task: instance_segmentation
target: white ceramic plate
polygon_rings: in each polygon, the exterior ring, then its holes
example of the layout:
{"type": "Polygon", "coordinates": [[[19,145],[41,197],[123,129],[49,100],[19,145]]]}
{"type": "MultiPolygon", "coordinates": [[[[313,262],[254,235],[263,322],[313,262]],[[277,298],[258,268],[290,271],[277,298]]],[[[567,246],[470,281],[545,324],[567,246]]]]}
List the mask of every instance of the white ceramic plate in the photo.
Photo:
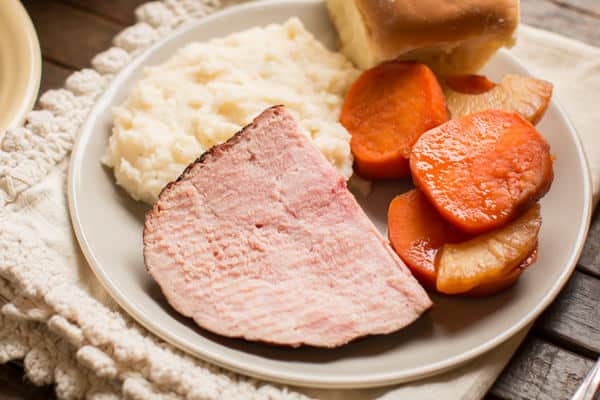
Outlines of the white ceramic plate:
{"type": "Polygon", "coordinates": [[[20,124],[28,112],[33,108],[38,92],[41,74],[41,53],[35,30],[29,17],[19,0],[0,0],[0,135],[5,129],[14,127],[20,124]]]}
{"type": "MultiPolygon", "coordinates": [[[[435,307],[408,328],[391,335],[366,338],[334,350],[308,348],[288,349],[221,337],[196,327],[192,321],[180,316],[168,305],[157,286],[145,271],[142,255],[142,231],[145,206],[131,200],[127,194],[115,185],[112,172],[100,165],[100,159],[106,147],[112,124],[111,107],[123,101],[132,85],[140,76],[144,66],[162,63],[178,48],[191,41],[205,40],[248,28],[283,21],[292,16],[298,16],[320,41],[333,48],[336,36],[321,1],[278,1],[247,4],[204,19],[177,31],[144,53],[119,74],[91,112],[81,132],[72,157],[69,186],[70,209],[74,227],[85,256],[101,282],[122,307],[152,332],[191,354],[228,368],[253,376],[292,384],[325,387],[366,387],[413,380],[450,369],[500,344],[531,322],[555,297],[571,273],[584,242],[591,211],[591,198],[589,174],[579,140],[561,109],[553,101],[539,128],[548,139],[556,156],[554,185],[542,202],[543,224],[539,244],[539,258],[537,264],[528,270],[514,288],[494,297],[474,300],[434,296],[435,307]]],[[[387,207],[392,196],[406,190],[409,183],[377,185],[370,197],[358,199],[379,228],[385,231],[387,207]]],[[[506,73],[526,73],[525,69],[507,52],[499,52],[485,72],[496,80],[506,73]]]]}

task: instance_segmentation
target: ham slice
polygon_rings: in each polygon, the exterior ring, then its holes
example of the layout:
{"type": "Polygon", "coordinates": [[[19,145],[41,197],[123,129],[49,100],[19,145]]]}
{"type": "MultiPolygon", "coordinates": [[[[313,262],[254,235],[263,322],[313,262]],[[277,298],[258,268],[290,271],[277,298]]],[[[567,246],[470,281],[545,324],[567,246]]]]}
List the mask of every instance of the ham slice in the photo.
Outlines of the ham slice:
{"type": "Polygon", "coordinates": [[[144,232],[144,256],[147,269],[159,285],[169,302],[178,312],[193,319],[199,326],[221,335],[290,346],[308,345],[333,348],[363,336],[393,332],[413,322],[431,305],[430,299],[362,210],[346,187],[345,181],[304,134],[287,111],[279,106],[266,110],[249,125],[224,144],[214,147],[189,166],[178,180],[167,185],[146,218],[144,232]]]}

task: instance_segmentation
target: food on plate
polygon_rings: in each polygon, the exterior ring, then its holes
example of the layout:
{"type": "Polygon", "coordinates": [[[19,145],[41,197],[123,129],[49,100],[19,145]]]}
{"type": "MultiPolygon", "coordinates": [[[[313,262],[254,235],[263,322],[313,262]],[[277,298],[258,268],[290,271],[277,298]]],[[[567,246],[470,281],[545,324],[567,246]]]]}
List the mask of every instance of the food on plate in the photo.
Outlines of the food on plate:
{"type": "Polygon", "coordinates": [[[144,222],[144,255],[146,267],[174,308],[206,329],[222,335],[291,346],[308,345],[324,347],[339,346],[361,336],[393,332],[411,323],[432,304],[426,293],[368,218],[346,187],[345,180],[322,155],[283,107],[274,107],[265,111],[248,126],[225,143],[214,147],[189,166],[178,180],[167,185],[144,222]]]}
{"type": "Polygon", "coordinates": [[[357,66],[367,69],[389,59],[416,60],[429,64],[437,73],[448,74],[463,74],[477,72],[501,46],[512,46],[519,17],[519,0],[473,0],[451,1],[421,0],[327,0],[328,9],[341,39],[342,50],[357,66]]]}
{"type": "Polygon", "coordinates": [[[447,121],[449,117],[443,93],[435,75],[426,65],[410,62],[390,61],[362,73],[347,92],[340,115],[340,121],[351,135],[351,148],[358,174],[368,179],[390,179],[408,176],[410,172],[408,162],[412,146],[424,132],[447,121]]]}
{"type": "Polygon", "coordinates": [[[522,269],[518,267],[536,250],[538,234],[541,225],[540,206],[536,204],[518,218],[502,228],[479,236],[462,243],[444,245],[440,251],[436,285],[438,291],[448,294],[456,294],[465,293],[481,285],[501,281],[506,278],[515,279],[513,274],[519,274],[522,269]]]}
{"type": "Polygon", "coordinates": [[[444,218],[464,232],[477,234],[501,227],[539,199],[549,190],[553,179],[553,168],[549,145],[541,134],[527,121],[517,114],[496,110],[488,110],[452,120],[423,134],[413,147],[410,159],[410,164],[413,180],[444,218]]]}
{"type": "Polygon", "coordinates": [[[308,136],[331,164],[347,179],[352,173],[352,156],[350,150],[348,133],[338,121],[339,110],[347,88],[359,73],[342,54],[328,50],[308,32],[297,18],[292,18],[283,24],[251,29],[202,43],[190,43],[177,51],[171,58],[161,65],[146,68],[143,76],[133,87],[124,103],[115,109],[113,130],[103,162],[114,169],[116,180],[134,199],[153,204],[163,186],[177,177],[190,162],[214,145],[222,143],[264,109],[275,104],[284,104],[299,123],[303,133],[308,136]]]}
{"type": "Polygon", "coordinates": [[[539,205],[535,205],[522,217],[497,230],[474,237],[461,232],[441,216],[419,189],[414,189],[393,198],[388,211],[388,234],[393,248],[406,264],[417,280],[426,288],[448,294],[462,294],[472,296],[489,296],[505,289],[514,284],[525,269],[535,262],[537,255],[537,236],[540,226],[539,205]],[[440,257],[444,257],[446,276],[439,277],[440,257]],[[447,252],[442,256],[442,248],[447,252]]]}
{"type": "Polygon", "coordinates": [[[436,264],[436,258],[438,251],[444,244],[461,242],[467,240],[470,236],[458,230],[443,218],[419,189],[414,189],[395,197],[390,204],[388,211],[388,236],[393,248],[406,264],[413,274],[424,287],[430,290],[435,290],[437,277],[436,264]]]}
{"type": "Polygon", "coordinates": [[[514,75],[510,74],[503,77],[499,84],[495,84],[483,76],[473,75],[463,75],[444,77],[443,86],[449,110],[452,118],[457,118],[470,114],[490,109],[496,109],[511,112],[516,112],[533,124],[538,123],[546,111],[552,95],[553,85],[549,82],[526,76],[514,75]]]}
{"type": "Polygon", "coordinates": [[[495,88],[497,84],[489,80],[486,76],[473,74],[467,74],[463,75],[451,75],[443,77],[442,80],[443,87],[446,93],[451,93],[456,92],[462,94],[476,95],[485,93],[495,88]]]}
{"type": "Polygon", "coordinates": [[[502,228],[474,237],[459,231],[441,216],[419,189],[415,189],[398,196],[391,202],[388,213],[388,235],[393,248],[406,264],[413,274],[425,288],[447,294],[460,294],[472,296],[488,296],[499,292],[514,284],[525,269],[535,262],[537,255],[537,237],[541,222],[539,211],[539,205],[535,205],[521,217],[502,228]]]}

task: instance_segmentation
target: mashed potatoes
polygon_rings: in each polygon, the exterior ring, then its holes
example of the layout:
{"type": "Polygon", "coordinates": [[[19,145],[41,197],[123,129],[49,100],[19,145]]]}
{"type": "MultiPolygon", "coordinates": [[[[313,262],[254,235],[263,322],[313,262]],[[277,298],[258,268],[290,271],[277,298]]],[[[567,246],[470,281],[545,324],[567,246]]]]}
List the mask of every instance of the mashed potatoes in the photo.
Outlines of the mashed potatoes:
{"type": "Polygon", "coordinates": [[[164,186],[178,177],[185,167],[213,145],[224,142],[266,108],[278,104],[284,104],[327,159],[347,178],[352,174],[352,158],[349,145],[349,134],[338,122],[338,115],[345,91],[357,76],[358,72],[343,55],[328,50],[307,31],[298,19],[292,18],[282,25],[271,25],[264,28],[256,28],[204,43],[191,43],[181,49],[163,65],[146,68],[143,78],[137,83],[124,103],[114,110],[114,127],[103,162],[114,169],[117,182],[135,199],[153,203],[164,186]]]}

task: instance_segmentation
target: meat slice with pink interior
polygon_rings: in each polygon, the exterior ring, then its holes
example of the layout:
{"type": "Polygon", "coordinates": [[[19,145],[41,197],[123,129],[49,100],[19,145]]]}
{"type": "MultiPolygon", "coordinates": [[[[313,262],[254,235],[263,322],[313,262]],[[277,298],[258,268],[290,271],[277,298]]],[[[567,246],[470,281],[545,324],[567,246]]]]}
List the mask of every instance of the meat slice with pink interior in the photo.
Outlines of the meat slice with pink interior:
{"type": "Polygon", "coordinates": [[[432,304],[426,293],[368,218],[346,187],[345,181],[321,154],[281,105],[266,110],[249,125],[224,144],[214,147],[189,166],[177,181],[166,186],[152,210],[147,213],[144,230],[144,256],[147,269],[159,285],[169,302],[178,312],[193,319],[199,326],[221,335],[290,346],[308,345],[335,348],[361,336],[391,333],[415,321],[432,304]]]}

